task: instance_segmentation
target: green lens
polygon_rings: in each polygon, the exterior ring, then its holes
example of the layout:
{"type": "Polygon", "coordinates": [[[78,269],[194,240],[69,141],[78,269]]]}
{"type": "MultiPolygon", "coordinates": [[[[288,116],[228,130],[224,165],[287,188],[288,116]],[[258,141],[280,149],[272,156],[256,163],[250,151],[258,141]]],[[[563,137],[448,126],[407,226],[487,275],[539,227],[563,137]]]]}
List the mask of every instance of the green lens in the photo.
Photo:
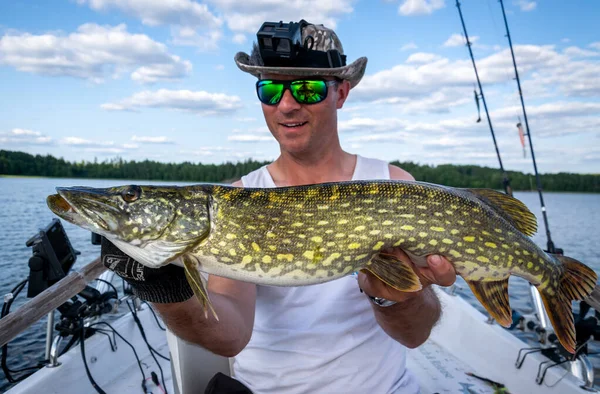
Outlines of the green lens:
{"type": "Polygon", "coordinates": [[[257,86],[257,91],[260,101],[266,104],[276,104],[280,101],[283,94],[284,89],[284,85],[280,83],[276,83],[273,81],[268,80],[264,80],[259,82],[257,86]]]}
{"type": "Polygon", "coordinates": [[[298,80],[292,82],[290,88],[293,96],[299,103],[308,104],[317,103],[323,101],[327,95],[327,85],[325,81],[317,80],[298,80]]]}

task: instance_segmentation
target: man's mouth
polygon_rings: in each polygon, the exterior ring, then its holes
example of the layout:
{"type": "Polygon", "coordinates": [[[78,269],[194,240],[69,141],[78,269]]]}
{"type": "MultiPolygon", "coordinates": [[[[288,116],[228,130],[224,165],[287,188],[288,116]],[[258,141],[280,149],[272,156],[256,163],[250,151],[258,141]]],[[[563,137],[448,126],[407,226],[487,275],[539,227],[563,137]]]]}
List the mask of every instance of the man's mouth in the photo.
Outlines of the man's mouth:
{"type": "Polygon", "coordinates": [[[298,128],[303,126],[309,122],[287,122],[285,123],[279,123],[283,126],[287,128],[298,128]]]}

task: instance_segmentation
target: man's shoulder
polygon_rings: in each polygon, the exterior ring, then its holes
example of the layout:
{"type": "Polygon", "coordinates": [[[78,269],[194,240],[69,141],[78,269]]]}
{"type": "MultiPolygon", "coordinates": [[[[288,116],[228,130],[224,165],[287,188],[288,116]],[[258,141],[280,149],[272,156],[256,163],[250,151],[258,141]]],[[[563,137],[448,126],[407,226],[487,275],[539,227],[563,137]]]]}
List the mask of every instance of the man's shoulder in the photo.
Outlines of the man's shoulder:
{"type": "Polygon", "coordinates": [[[414,181],[415,179],[410,173],[403,169],[397,166],[392,164],[388,164],[389,169],[390,173],[390,179],[395,180],[407,180],[414,181]]]}

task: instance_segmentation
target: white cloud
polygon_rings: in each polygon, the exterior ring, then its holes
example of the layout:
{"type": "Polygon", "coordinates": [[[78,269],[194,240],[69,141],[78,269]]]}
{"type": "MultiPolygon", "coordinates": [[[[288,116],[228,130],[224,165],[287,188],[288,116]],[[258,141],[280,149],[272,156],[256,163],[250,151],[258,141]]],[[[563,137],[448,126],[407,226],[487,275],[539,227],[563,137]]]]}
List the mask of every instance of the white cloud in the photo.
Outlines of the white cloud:
{"type": "Polygon", "coordinates": [[[568,38],[563,38],[562,37],[561,42],[565,43],[569,43],[571,40],[568,38]]]}
{"type": "Polygon", "coordinates": [[[313,0],[293,1],[259,0],[247,0],[243,1],[233,0],[207,0],[206,2],[212,5],[222,13],[229,29],[238,33],[248,33],[254,35],[264,21],[279,22],[297,21],[300,15],[304,19],[310,22],[321,23],[330,28],[335,28],[340,17],[353,12],[353,5],[357,0],[345,0],[331,1],[313,0]]]}
{"type": "Polygon", "coordinates": [[[589,46],[595,49],[600,50],[600,41],[598,42],[596,42],[589,44],[589,46]]]}
{"type": "Polygon", "coordinates": [[[115,0],[76,0],[80,4],[89,4],[89,7],[96,11],[107,11],[113,9],[117,9],[131,16],[138,18],[145,24],[150,26],[167,25],[174,25],[196,27],[206,27],[213,28],[221,25],[222,21],[211,12],[206,4],[202,4],[191,0],[115,0]]]}
{"type": "Polygon", "coordinates": [[[94,141],[78,137],[66,137],[61,140],[62,144],[66,145],[82,147],[103,147],[115,145],[113,141],[94,141]]]}
{"type": "Polygon", "coordinates": [[[402,4],[400,5],[398,10],[399,14],[407,16],[410,15],[421,15],[430,14],[439,9],[443,8],[445,5],[445,0],[404,0],[402,4]]]}
{"type": "Polygon", "coordinates": [[[173,44],[183,46],[191,46],[196,47],[200,52],[214,51],[218,49],[218,45],[223,36],[222,30],[213,30],[199,34],[196,30],[185,27],[175,27],[171,29],[173,44]]]}
{"type": "Polygon", "coordinates": [[[245,142],[251,142],[270,141],[274,141],[273,137],[269,135],[268,136],[248,134],[242,134],[240,135],[232,135],[228,136],[228,140],[230,141],[245,142]]]}
{"type": "MultiPolygon", "coordinates": [[[[466,40],[463,35],[454,33],[449,37],[443,45],[445,47],[454,47],[466,45],[466,40]]],[[[468,38],[472,44],[476,42],[479,38],[479,36],[472,36],[468,38]]]]}
{"type": "Polygon", "coordinates": [[[520,7],[521,11],[531,11],[535,9],[537,5],[538,4],[534,1],[520,0],[515,3],[520,7]]]}
{"type": "Polygon", "coordinates": [[[418,52],[420,53],[416,53],[412,54],[407,58],[406,63],[411,64],[421,64],[430,63],[439,60],[443,59],[441,56],[436,54],[430,53],[418,52]]]}
{"type": "Polygon", "coordinates": [[[204,91],[174,90],[161,89],[156,91],[144,91],[137,93],[130,97],[115,103],[108,103],[101,106],[104,110],[137,110],[141,108],[164,108],[194,113],[203,116],[230,114],[241,108],[241,99],[236,96],[229,96],[225,94],[217,93],[209,93],[204,91]]]}
{"type": "Polygon", "coordinates": [[[140,136],[134,135],[131,139],[132,141],[141,143],[152,144],[173,144],[174,142],[167,137],[165,136],[140,136]]]}
{"type": "Polygon", "coordinates": [[[26,33],[14,33],[5,35],[0,38],[0,64],[11,66],[20,71],[52,76],[68,76],[102,82],[107,76],[116,77],[123,73],[132,71],[131,78],[138,82],[147,83],[180,79],[190,73],[192,66],[190,62],[181,59],[177,56],[169,54],[165,45],[157,42],[142,34],[129,34],[124,24],[112,27],[90,23],[82,25],[74,32],[67,35],[52,33],[37,35],[26,33]]]}
{"type": "Polygon", "coordinates": [[[571,57],[595,57],[600,56],[600,52],[593,51],[580,48],[575,46],[570,46],[572,47],[564,48],[563,53],[571,57]]]}
{"type": "Polygon", "coordinates": [[[241,34],[241,33],[239,34],[235,34],[232,39],[232,43],[233,42],[237,44],[244,44],[247,40],[247,38],[245,34],[241,34]]]}
{"type": "Polygon", "coordinates": [[[411,43],[406,44],[401,47],[401,51],[404,51],[413,49],[417,49],[419,47],[413,42],[409,42],[411,43]]]}
{"type": "Polygon", "coordinates": [[[31,130],[18,128],[15,128],[8,132],[0,132],[0,144],[7,144],[24,146],[31,145],[45,145],[52,144],[53,142],[52,138],[44,135],[40,132],[31,130]]]}

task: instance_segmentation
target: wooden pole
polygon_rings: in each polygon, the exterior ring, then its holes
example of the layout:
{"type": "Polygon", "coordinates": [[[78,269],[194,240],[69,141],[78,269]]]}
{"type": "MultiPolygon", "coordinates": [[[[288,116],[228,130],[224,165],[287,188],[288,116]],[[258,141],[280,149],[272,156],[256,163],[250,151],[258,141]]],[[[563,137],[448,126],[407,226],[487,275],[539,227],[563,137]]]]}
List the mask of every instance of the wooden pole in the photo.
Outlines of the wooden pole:
{"type": "Polygon", "coordinates": [[[77,272],[73,272],[26,303],[21,306],[18,310],[6,316],[0,320],[0,346],[2,346],[10,341],[23,331],[47,314],[55,309],[84,289],[87,284],[102,274],[106,269],[99,257],[77,272]]]}

